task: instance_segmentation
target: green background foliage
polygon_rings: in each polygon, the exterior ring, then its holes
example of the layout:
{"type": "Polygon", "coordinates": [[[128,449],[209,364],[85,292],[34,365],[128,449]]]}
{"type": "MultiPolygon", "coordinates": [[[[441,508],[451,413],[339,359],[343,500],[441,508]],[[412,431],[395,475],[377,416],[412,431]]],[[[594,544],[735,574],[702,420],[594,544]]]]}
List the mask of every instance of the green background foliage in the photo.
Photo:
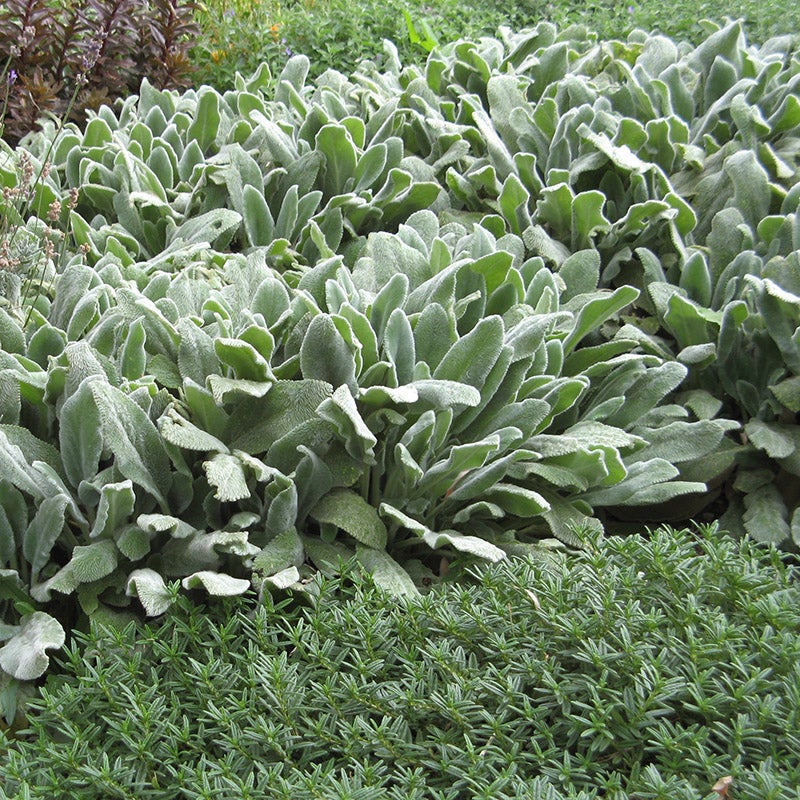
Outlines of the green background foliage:
{"type": "Polygon", "coordinates": [[[290,54],[304,54],[310,58],[313,77],[330,68],[347,73],[364,57],[385,64],[382,39],[391,39],[398,47],[403,63],[424,63],[431,45],[495,35],[502,24],[515,30],[547,20],[562,28],[580,23],[606,40],[623,38],[636,28],[699,44],[709,33],[702,20],[743,19],[749,40],[762,43],[772,37],[800,31],[800,15],[794,3],[778,0],[764,3],[753,0],[729,0],[723,3],[679,1],[667,4],[621,0],[596,0],[592,2],[529,0],[513,3],[442,0],[388,4],[373,0],[351,3],[340,0],[298,0],[294,2],[209,0],[195,16],[204,33],[192,51],[192,60],[197,69],[195,85],[206,82],[220,89],[231,87],[236,69],[246,75],[255,70],[262,59],[268,61],[273,72],[278,73],[290,54]],[[419,41],[411,34],[403,13],[408,14],[419,41]]]}

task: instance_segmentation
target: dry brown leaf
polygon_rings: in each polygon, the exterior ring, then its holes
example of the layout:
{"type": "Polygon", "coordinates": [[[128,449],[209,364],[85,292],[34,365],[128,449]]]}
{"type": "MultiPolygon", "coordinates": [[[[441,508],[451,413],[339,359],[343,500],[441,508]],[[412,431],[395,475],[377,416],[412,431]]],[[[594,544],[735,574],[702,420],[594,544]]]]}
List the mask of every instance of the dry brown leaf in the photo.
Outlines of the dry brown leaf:
{"type": "Polygon", "coordinates": [[[717,781],[712,788],[712,791],[717,793],[719,796],[719,800],[726,800],[730,788],[733,780],[732,776],[724,776],[717,781]]]}

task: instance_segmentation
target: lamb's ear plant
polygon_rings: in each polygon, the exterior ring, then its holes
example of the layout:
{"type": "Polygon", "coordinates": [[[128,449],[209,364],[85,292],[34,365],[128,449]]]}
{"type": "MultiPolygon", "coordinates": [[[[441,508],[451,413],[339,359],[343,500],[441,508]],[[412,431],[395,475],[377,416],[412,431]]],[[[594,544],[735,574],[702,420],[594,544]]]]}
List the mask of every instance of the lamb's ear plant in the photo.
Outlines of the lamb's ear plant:
{"type": "Polygon", "coordinates": [[[693,515],[710,504],[712,488],[746,495],[730,508],[754,534],[781,516],[769,537],[785,539],[796,517],[788,481],[770,483],[768,471],[794,475],[797,291],[790,267],[796,259],[794,190],[789,188],[794,77],[781,41],[759,52],[742,48],[734,25],[695,50],[639,34],[607,51],[576,33],[542,25],[531,31],[439,48],[423,68],[403,68],[390,44],[384,72],[369,63],[349,77],[332,71],[310,84],[308,59],[293,56],[274,82],[265,68],[221,94],[208,86],[180,94],[143,81],[138,95],[91,114],[85,129],[45,127],[18,151],[52,165],[46,186],[58,196],[81,190],[68,218],[73,237],[51,283],[24,315],[0,314],[0,450],[2,469],[3,666],[16,680],[40,668],[59,635],[46,613],[71,626],[75,619],[163,614],[183,589],[219,595],[309,589],[312,569],[332,573],[353,557],[387,590],[406,595],[479,561],[579,544],[576,532],[693,515]],[[748,276],[711,270],[712,244],[737,213],[751,222],[765,209],[762,272],[748,276]],[[754,182],[755,206],[715,157],[731,129],[728,112],[751,137],[748,153],[730,146],[733,167],[777,154],[770,180],[754,182]],[[730,45],[744,88],[776,106],[775,133],[761,146],[762,125],[720,86],[722,47],[730,45]],[[729,204],[709,219],[690,203],[719,182],[729,204]],[[738,373],[737,353],[756,346],[758,374],[738,373]],[[731,397],[753,409],[745,415],[719,394],[723,379],[731,397]]]}

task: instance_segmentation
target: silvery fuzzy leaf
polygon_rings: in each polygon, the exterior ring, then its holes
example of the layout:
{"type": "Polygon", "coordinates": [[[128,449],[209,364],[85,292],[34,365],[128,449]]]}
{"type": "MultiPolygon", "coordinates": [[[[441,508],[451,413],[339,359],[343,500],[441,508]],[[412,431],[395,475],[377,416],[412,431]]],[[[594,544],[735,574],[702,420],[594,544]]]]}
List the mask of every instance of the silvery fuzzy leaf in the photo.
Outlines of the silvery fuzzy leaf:
{"type": "Polygon", "coordinates": [[[528,518],[536,516],[550,510],[550,503],[540,494],[530,489],[510,483],[498,482],[486,490],[483,496],[487,501],[504,508],[506,512],[519,517],[528,518]]]}
{"type": "Polygon", "coordinates": [[[581,124],[578,129],[579,135],[599,150],[616,166],[625,171],[640,172],[646,172],[653,169],[653,163],[641,160],[627,145],[615,146],[606,134],[593,132],[586,124],[581,124]]]}
{"type": "Polygon", "coordinates": [[[228,453],[216,453],[210,459],[203,461],[203,466],[209,485],[216,490],[214,496],[219,500],[225,502],[232,502],[249,497],[251,493],[246,478],[241,459],[228,453]]]}
{"type": "Polygon", "coordinates": [[[455,408],[458,417],[453,427],[453,433],[466,439],[478,439],[496,431],[498,425],[505,424],[498,421],[498,414],[502,413],[506,405],[523,396],[520,391],[527,374],[536,370],[532,365],[530,358],[524,356],[515,361],[514,343],[504,344],[497,359],[489,372],[483,385],[480,389],[480,400],[476,405],[466,409],[455,408]]]}
{"type": "Polygon", "coordinates": [[[703,420],[695,422],[676,421],[656,428],[652,428],[635,426],[632,430],[643,434],[649,441],[649,446],[638,452],[634,459],[655,458],[663,458],[675,464],[701,459],[717,451],[726,433],[730,431],[738,430],[740,426],[736,421],[724,420],[703,420]]]}
{"type": "Polygon", "coordinates": [[[417,390],[413,384],[407,384],[405,385],[396,387],[380,386],[371,386],[359,389],[357,395],[357,400],[369,406],[382,406],[390,404],[410,404],[414,403],[420,398],[417,390]]]}
{"type": "Polygon", "coordinates": [[[528,251],[543,258],[558,267],[572,254],[569,248],[559,240],[550,236],[542,225],[533,225],[521,233],[528,251]]]}
{"type": "Polygon", "coordinates": [[[148,617],[158,616],[167,611],[174,601],[171,593],[160,574],[152,569],[144,568],[135,570],[129,575],[126,587],[126,595],[130,597],[138,597],[148,617]]]}
{"type": "Polygon", "coordinates": [[[358,561],[371,575],[376,585],[393,596],[417,596],[419,593],[414,583],[406,571],[392,558],[383,550],[378,550],[358,544],[356,551],[356,557],[358,561]]]}
{"type": "Polygon", "coordinates": [[[90,480],[97,473],[103,446],[99,412],[92,398],[88,379],[80,385],[77,391],[68,397],[61,407],[59,415],[59,442],[65,473],[72,486],[78,486],[82,480],[90,480]]]}
{"type": "Polygon", "coordinates": [[[728,157],[723,164],[723,170],[733,183],[734,187],[733,205],[743,214],[747,222],[754,231],[757,227],[759,222],[769,214],[771,199],[771,191],[768,172],[761,166],[755,152],[751,150],[741,150],[728,157]]]}
{"type": "Polygon", "coordinates": [[[189,319],[183,318],[177,323],[177,329],[180,336],[180,343],[178,347],[177,362],[178,369],[184,380],[188,378],[200,385],[205,383],[207,376],[221,373],[220,361],[214,349],[214,344],[212,336],[189,319]]]}
{"type": "Polygon", "coordinates": [[[83,529],[88,528],[88,523],[73,495],[65,484],[60,474],[48,463],[41,461],[33,461],[30,474],[41,490],[43,495],[47,497],[62,496],[67,498],[67,508],[73,520],[83,529]]]}
{"type": "Polygon", "coordinates": [[[473,111],[472,121],[482,135],[491,162],[496,167],[498,176],[502,180],[504,180],[511,174],[516,172],[512,157],[503,141],[498,134],[488,114],[481,109],[473,111]]]}
{"type": "Polygon", "coordinates": [[[714,362],[716,357],[716,344],[712,342],[689,346],[682,349],[677,356],[677,360],[681,363],[691,367],[698,369],[708,366],[714,362]]]}
{"type": "Polygon", "coordinates": [[[783,406],[796,413],[800,411],[800,376],[792,376],[768,387],[783,406]]]}
{"type": "Polygon", "coordinates": [[[262,460],[251,455],[243,451],[235,450],[232,455],[236,457],[241,461],[243,465],[247,467],[258,482],[266,483],[275,479],[282,481],[287,480],[284,474],[276,468],[267,464],[262,460]]]}
{"type": "Polygon", "coordinates": [[[274,382],[269,393],[263,398],[241,398],[230,414],[225,437],[231,448],[256,454],[268,451],[277,440],[288,435],[306,422],[318,419],[317,409],[321,403],[333,394],[332,386],[326,382],[310,379],[274,382]]]}
{"type": "Polygon", "coordinates": [[[511,474],[516,462],[539,457],[539,454],[520,448],[500,458],[489,462],[483,466],[460,473],[444,494],[446,499],[453,502],[461,502],[483,497],[486,491],[490,489],[507,475],[511,474]]]}
{"type": "Polygon", "coordinates": [[[72,565],[68,563],[48,579],[40,583],[33,583],[30,588],[30,594],[33,599],[40,603],[49,603],[52,599],[52,592],[55,591],[66,595],[71,594],[79,588],[80,583],[73,570],[72,565]]]}
{"type": "Polygon", "coordinates": [[[187,220],[172,231],[168,236],[168,245],[179,241],[185,244],[189,244],[206,242],[217,250],[223,250],[228,246],[241,225],[242,217],[239,213],[230,209],[217,208],[187,220]]]}
{"type": "Polygon", "coordinates": [[[280,475],[275,475],[265,491],[265,500],[269,498],[269,506],[264,527],[265,532],[269,535],[282,532],[294,526],[297,522],[298,510],[298,491],[295,482],[290,478],[280,475]]]}
{"type": "Polygon", "coordinates": [[[28,524],[27,513],[27,503],[23,495],[11,484],[0,485],[0,565],[9,565],[15,563],[18,544],[18,540],[26,529],[28,524]]]}
{"type": "Polygon", "coordinates": [[[646,370],[630,387],[625,393],[626,402],[618,411],[607,418],[605,423],[623,428],[630,426],[658,405],[669,392],[673,391],[684,379],[688,373],[686,367],[676,362],[667,362],[660,366],[646,370]]]}
{"type": "Polygon", "coordinates": [[[323,187],[326,196],[330,197],[347,192],[352,186],[358,158],[357,150],[347,129],[344,125],[332,123],[322,127],[317,133],[315,142],[317,151],[321,152],[325,157],[325,175],[323,187]]]}
{"type": "Polygon", "coordinates": [[[581,541],[577,534],[580,529],[602,534],[603,528],[602,523],[595,518],[590,516],[576,504],[558,495],[548,493],[548,500],[551,506],[550,510],[542,513],[542,515],[556,539],[571,546],[580,546],[581,541]]]}
{"type": "Polygon", "coordinates": [[[335,387],[345,385],[353,391],[357,390],[355,357],[353,353],[337,329],[335,323],[328,314],[320,314],[313,318],[305,334],[300,352],[301,368],[304,378],[326,382],[335,387]]]}
{"type": "MultiPolygon", "coordinates": [[[[675,466],[666,460],[656,458],[634,463],[629,466],[627,475],[623,480],[612,486],[593,489],[579,496],[581,500],[588,503],[591,507],[617,505],[636,504],[636,494],[654,485],[670,481],[679,475],[679,471],[675,466]]],[[[697,484],[702,492],[705,488],[704,484],[697,484]]]]}
{"type": "Polygon", "coordinates": [[[509,468],[507,473],[509,477],[519,481],[535,481],[541,486],[540,479],[558,488],[580,491],[584,491],[589,488],[590,482],[586,476],[574,469],[556,464],[525,461],[523,463],[515,464],[509,468]]]}
{"type": "Polygon", "coordinates": [[[168,532],[172,538],[182,539],[190,536],[194,533],[196,529],[187,523],[173,516],[162,514],[142,514],[137,517],[136,524],[144,531],[150,533],[157,533],[168,532]]]}
{"type": "Polygon", "coordinates": [[[74,577],[80,584],[98,580],[112,573],[117,566],[119,553],[114,542],[109,539],[92,543],[86,546],[77,546],[73,548],[71,560],[67,565],[71,570],[74,577]]]}
{"type": "Polygon", "coordinates": [[[298,567],[302,565],[305,556],[303,541],[294,528],[288,528],[277,535],[254,556],[252,568],[265,575],[273,575],[289,567],[298,567]]]}
{"type": "Polygon", "coordinates": [[[105,444],[115,457],[115,464],[123,476],[141,486],[156,498],[163,507],[168,506],[164,495],[171,483],[170,462],[162,441],[155,427],[145,412],[133,401],[118,389],[96,379],[88,384],[98,411],[105,444]]]}
{"type": "Polygon", "coordinates": [[[428,404],[437,409],[462,405],[462,406],[473,407],[479,405],[481,398],[481,391],[467,383],[437,378],[415,380],[409,385],[417,391],[419,400],[428,404]]]}
{"type": "Polygon", "coordinates": [[[450,530],[439,532],[428,530],[421,539],[433,550],[451,547],[460,552],[465,553],[493,562],[503,560],[506,556],[504,551],[484,539],[474,536],[461,534],[450,530]]]}
{"type": "Polygon", "coordinates": [[[64,515],[69,499],[66,495],[57,495],[45,499],[41,502],[23,537],[23,554],[30,566],[30,575],[31,583],[35,582],[40,572],[49,561],[51,552],[63,529],[65,520],[64,515]]]}
{"type": "Polygon", "coordinates": [[[165,315],[156,303],[143,294],[126,287],[117,289],[115,294],[119,311],[123,314],[125,319],[132,322],[140,319],[144,327],[148,344],[148,352],[154,352],[164,356],[173,364],[176,360],[180,337],[175,326],[165,315]]]}
{"type": "Polygon", "coordinates": [[[300,574],[296,566],[292,566],[273,574],[267,575],[264,579],[264,583],[270,587],[279,590],[284,590],[293,587],[300,582],[300,574]]]}
{"type": "Polygon", "coordinates": [[[744,501],[745,510],[743,516],[744,525],[747,531],[756,541],[780,545],[785,543],[792,533],[792,527],[789,522],[788,510],[778,488],[772,482],[745,494],[744,501]]]}
{"type": "Polygon", "coordinates": [[[94,282],[98,280],[96,272],[91,268],[82,264],[70,264],[59,278],[58,291],[54,300],[49,317],[50,324],[62,330],[66,330],[75,308],[81,298],[85,296],[94,282]]]}
{"type": "Polygon", "coordinates": [[[401,527],[414,533],[421,537],[430,530],[427,526],[388,503],[380,503],[379,512],[382,517],[387,518],[401,527]]]}
{"type": "Polygon", "coordinates": [[[310,516],[321,524],[330,525],[342,530],[361,543],[377,549],[385,548],[387,541],[387,531],[375,508],[359,495],[348,489],[336,488],[323,497],[310,512],[310,516]]]}
{"type": "Polygon", "coordinates": [[[213,342],[215,354],[221,363],[232,370],[238,379],[246,381],[271,383],[273,376],[269,361],[254,345],[240,338],[216,337],[213,342]]]}
{"type": "Polygon", "coordinates": [[[121,529],[116,531],[114,536],[117,547],[122,554],[130,561],[138,561],[150,552],[150,543],[151,535],[136,525],[128,525],[121,529]]]}
{"type": "Polygon", "coordinates": [[[597,249],[588,249],[579,251],[571,255],[560,265],[558,273],[565,283],[566,288],[561,297],[562,304],[581,294],[586,294],[596,291],[599,280],[601,259],[597,249]]]}
{"type": "Polygon", "coordinates": [[[458,550],[492,561],[498,561],[506,557],[504,551],[487,541],[473,536],[467,536],[454,531],[436,532],[388,503],[382,503],[379,508],[380,514],[419,537],[433,549],[438,549],[449,545],[458,550]]]}
{"type": "Polygon", "coordinates": [[[43,675],[49,665],[49,658],[45,651],[62,647],[65,642],[65,633],[59,622],[44,612],[37,611],[22,617],[18,630],[0,649],[0,666],[7,673],[18,680],[33,680],[43,675]]]}
{"type": "Polygon", "coordinates": [[[20,447],[10,442],[7,436],[0,429],[0,472],[5,480],[9,482],[21,491],[35,498],[41,498],[45,495],[40,487],[30,474],[30,469],[20,447]]]}
{"type": "Polygon", "coordinates": [[[0,424],[0,434],[10,445],[18,447],[27,464],[32,465],[37,461],[44,463],[62,479],[65,477],[60,451],[51,444],[40,439],[31,433],[27,428],[16,425],[6,424],[0,424]]]}
{"type": "Polygon", "coordinates": [[[626,501],[626,506],[639,506],[658,505],[688,494],[705,494],[708,490],[707,483],[688,481],[666,481],[642,489],[626,501]]]}
{"type": "Polygon", "coordinates": [[[171,408],[158,419],[158,429],[165,440],[183,449],[194,450],[204,452],[216,452],[225,453],[229,452],[227,446],[215,436],[201,429],[179,414],[175,408],[171,408]]]}
{"type": "Polygon", "coordinates": [[[407,492],[414,487],[424,474],[423,470],[402,442],[398,442],[395,446],[394,455],[395,464],[398,466],[402,474],[405,492],[407,492]]]}
{"type": "Polygon", "coordinates": [[[565,431],[564,435],[573,437],[581,441],[586,448],[599,445],[631,450],[641,450],[647,443],[647,439],[637,435],[623,431],[619,428],[611,426],[598,422],[588,421],[590,422],[580,422],[565,431]]]}
{"type": "Polygon", "coordinates": [[[503,518],[506,514],[505,510],[498,505],[487,501],[479,501],[466,506],[453,516],[453,522],[456,524],[463,524],[468,522],[474,518],[499,520],[503,518]]]}
{"type": "Polygon", "coordinates": [[[360,414],[350,391],[345,384],[336,389],[331,397],[323,401],[317,409],[318,415],[333,425],[341,438],[349,455],[366,464],[374,463],[374,447],[377,443],[377,439],[369,429],[360,414]]]}
{"type": "Polygon", "coordinates": [[[484,318],[467,334],[454,343],[445,354],[433,373],[433,379],[455,381],[472,386],[480,390],[484,384],[491,369],[499,357],[504,345],[504,326],[501,318],[497,316],[490,316],[484,318]]]}
{"type": "Polygon", "coordinates": [[[494,416],[485,428],[498,430],[512,428],[519,430],[522,438],[527,438],[544,427],[543,423],[548,417],[552,410],[546,401],[534,398],[527,398],[518,402],[508,403],[498,412],[494,416]]]}
{"type": "Polygon", "coordinates": [[[633,302],[638,298],[639,292],[634,286],[621,286],[612,293],[601,293],[591,295],[578,311],[573,328],[563,343],[564,354],[570,354],[582,339],[591,331],[596,329],[604,322],[633,302]]]}
{"type": "Polygon", "coordinates": [[[271,381],[256,381],[237,378],[229,378],[215,374],[207,376],[206,383],[213,396],[214,400],[218,405],[222,405],[227,401],[243,396],[260,398],[265,396],[270,390],[273,384],[271,381]]]}
{"type": "Polygon", "coordinates": [[[251,581],[244,579],[240,579],[221,573],[205,570],[196,572],[182,580],[182,584],[185,589],[193,589],[202,588],[211,596],[237,596],[245,593],[251,586],[251,581]]]}
{"type": "MultiPolygon", "coordinates": [[[[373,306],[385,321],[393,309],[403,303],[408,293],[408,287],[416,288],[432,276],[427,256],[394,235],[385,231],[370,233],[362,258],[357,261],[353,271],[353,279],[358,287],[376,294],[377,308],[373,306]],[[396,292],[403,283],[405,287],[398,305],[396,292]],[[392,283],[391,295],[386,295],[386,300],[382,299],[385,288],[392,283]],[[402,273],[404,280],[398,281],[395,276],[402,273]]],[[[389,187],[393,180],[408,176],[410,185],[410,176],[398,170],[392,170],[384,188],[389,187]]],[[[373,317],[372,323],[380,339],[384,330],[373,317]]]]}
{"type": "MultiPolygon", "coordinates": [[[[460,272],[470,264],[470,259],[462,258],[457,261],[445,267],[417,287],[404,299],[403,308],[407,314],[424,313],[427,308],[434,305],[438,306],[442,309],[449,308],[455,303],[457,279],[460,272]]],[[[442,245],[447,251],[449,258],[450,252],[446,245],[442,245]]]]}
{"type": "Polygon", "coordinates": [[[335,575],[339,574],[341,564],[349,562],[355,555],[355,551],[343,543],[336,540],[332,542],[326,542],[316,536],[302,536],[305,551],[315,566],[325,575],[335,575]]]}
{"type": "Polygon", "coordinates": [[[29,598],[27,589],[19,575],[18,571],[14,569],[0,569],[0,596],[5,600],[12,600],[24,602],[29,602],[29,598]]]}
{"type": "Polygon", "coordinates": [[[17,370],[13,369],[2,369],[0,372],[0,422],[8,424],[18,424],[20,420],[21,402],[21,398],[20,383],[17,370]]]}
{"type": "Polygon", "coordinates": [[[382,344],[382,351],[393,366],[398,383],[402,385],[407,383],[413,379],[416,360],[414,336],[407,316],[402,309],[395,309],[391,314],[385,328],[382,344]]]}
{"type": "Polygon", "coordinates": [[[109,536],[123,524],[129,520],[134,508],[135,500],[132,481],[126,480],[121,482],[105,484],[101,490],[100,499],[95,516],[95,521],[90,534],[90,538],[96,538],[102,536],[109,536]]]}
{"type": "Polygon", "coordinates": [[[250,543],[248,531],[214,531],[210,532],[196,531],[191,537],[183,539],[173,539],[166,543],[162,550],[164,561],[163,572],[168,575],[182,576],[201,570],[217,570],[222,563],[221,554],[230,554],[244,559],[252,557],[260,552],[260,548],[250,543]]]}
{"type": "Polygon", "coordinates": [[[500,446],[500,440],[497,435],[493,435],[477,442],[471,442],[451,447],[446,458],[432,463],[426,470],[418,485],[418,489],[432,498],[446,497],[453,487],[457,486],[462,474],[483,466],[491,454],[497,452],[500,446]]]}

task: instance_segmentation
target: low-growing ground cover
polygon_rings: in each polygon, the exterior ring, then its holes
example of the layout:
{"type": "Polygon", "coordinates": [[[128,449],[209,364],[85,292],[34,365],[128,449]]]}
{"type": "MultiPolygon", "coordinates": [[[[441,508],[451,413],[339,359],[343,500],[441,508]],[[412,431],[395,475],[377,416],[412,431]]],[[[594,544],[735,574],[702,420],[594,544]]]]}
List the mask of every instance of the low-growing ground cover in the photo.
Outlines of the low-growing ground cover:
{"type": "Polygon", "coordinates": [[[776,552],[705,529],[698,534],[660,530],[649,536],[586,541],[581,553],[510,561],[480,570],[461,583],[436,588],[422,598],[402,600],[384,593],[352,562],[338,579],[315,578],[309,586],[316,599],[311,605],[266,594],[261,605],[251,596],[204,606],[181,599],[160,621],[121,630],[96,627],[76,639],[28,712],[28,729],[0,742],[4,767],[0,798],[202,798],[228,800],[271,798],[447,799],[628,800],[789,800],[800,797],[800,588],[776,552]]]}

